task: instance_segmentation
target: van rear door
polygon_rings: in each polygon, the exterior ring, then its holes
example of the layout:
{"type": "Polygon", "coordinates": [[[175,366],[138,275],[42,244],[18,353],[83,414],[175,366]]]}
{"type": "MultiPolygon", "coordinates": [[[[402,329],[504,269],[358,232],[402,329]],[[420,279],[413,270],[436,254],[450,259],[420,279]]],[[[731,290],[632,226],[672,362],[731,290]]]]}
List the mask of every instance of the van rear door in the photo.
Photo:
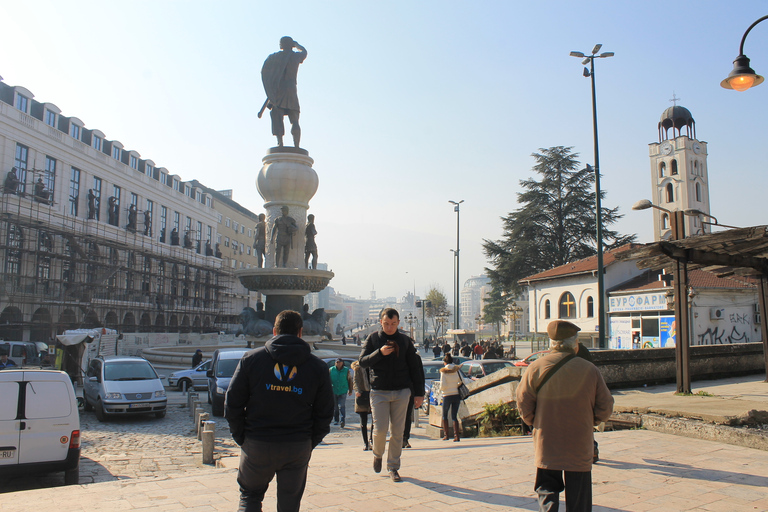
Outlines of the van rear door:
{"type": "Polygon", "coordinates": [[[5,370],[0,372],[0,466],[19,464],[20,419],[18,419],[20,390],[19,383],[22,378],[23,372],[5,370]]]}
{"type": "Polygon", "coordinates": [[[25,428],[21,430],[19,445],[20,449],[19,463],[49,462],[66,460],[69,448],[72,432],[79,429],[79,418],[76,399],[72,385],[67,376],[59,372],[38,371],[40,372],[26,372],[30,378],[25,384],[25,428]]]}

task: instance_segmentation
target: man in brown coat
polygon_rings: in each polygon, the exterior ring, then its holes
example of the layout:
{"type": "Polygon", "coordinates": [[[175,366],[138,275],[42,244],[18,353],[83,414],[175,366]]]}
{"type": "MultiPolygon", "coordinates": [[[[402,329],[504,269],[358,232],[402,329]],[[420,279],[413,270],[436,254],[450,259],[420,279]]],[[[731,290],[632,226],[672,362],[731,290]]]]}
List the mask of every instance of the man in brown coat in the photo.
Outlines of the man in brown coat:
{"type": "Polygon", "coordinates": [[[537,360],[526,369],[517,391],[518,408],[524,422],[533,426],[536,473],[535,489],[538,494],[539,511],[557,512],[559,508],[559,493],[565,490],[566,509],[570,512],[592,511],[591,469],[594,451],[593,444],[593,426],[607,420],[612,413],[614,401],[599,371],[594,364],[575,356],[579,327],[567,321],[557,320],[549,324],[547,330],[550,340],[551,353],[537,360]]]}

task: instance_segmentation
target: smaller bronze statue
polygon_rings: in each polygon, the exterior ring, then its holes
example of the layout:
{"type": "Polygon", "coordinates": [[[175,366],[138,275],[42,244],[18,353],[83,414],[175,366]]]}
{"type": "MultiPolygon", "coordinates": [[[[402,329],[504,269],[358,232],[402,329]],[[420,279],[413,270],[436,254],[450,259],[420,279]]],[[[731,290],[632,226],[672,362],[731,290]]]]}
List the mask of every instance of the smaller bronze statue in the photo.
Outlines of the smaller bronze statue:
{"type": "Polygon", "coordinates": [[[119,205],[115,196],[110,196],[108,199],[108,223],[111,225],[117,226],[119,222],[119,205]]]}
{"type": "Polygon", "coordinates": [[[307,216],[307,223],[305,231],[305,236],[306,240],[305,245],[305,260],[304,258],[305,268],[309,269],[309,263],[310,255],[312,258],[312,269],[317,269],[317,248],[315,240],[315,236],[317,235],[317,231],[314,222],[315,217],[312,213],[307,216]]]}
{"type": "Polygon", "coordinates": [[[88,192],[87,197],[88,219],[96,219],[96,197],[93,191],[93,189],[89,189],[88,192]]]}
{"type": "Polygon", "coordinates": [[[50,192],[46,188],[42,178],[38,178],[37,182],[35,183],[34,192],[35,199],[39,202],[48,203],[49,201],[50,192]]]}
{"type": "Polygon", "coordinates": [[[184,248],[189,249],[191,249],[193,246],[191,238],[190,231],[186,230],[184,236],[184,248]]]}
{"type": "Polygon", "coordinates": [[[205,250],[205,255],[208,256],[213,256],[213,249],[211,245],[211,241],[209,239],[206,243],[205,250]]]}
{"type": "Polygon", "coordinates": [[[146,236],[151,236],[152,221],[151,216],[151,211],[145,209],[144,214],[144,233],[142,233],[146,236]]]}
{"type": "Polygon", "coordinates": [[[253,247],[255,250],[254,252],[257,258],[257,262],[258,268],[262,268],[264,260],[266,247],[266,229],[265,214],[261,213],[258,217],[258,222],[255,227],[255,231],[253,247]]]}
{"type": "Polygon", "coordinates": [[[180,240],[177,228],[173,228],[170,234],[170,245],[174,246],[178,246],[180,240]]]}
{"type": "Polygon", "coordinates": [[[131,204],[128,211],[128,221],[126,229],[130,231],[136,231],[137,225],[137,209],[135,204],[131,204]]]}
{"type": "Polygon", "coordinates": [[[17,173],[17,168],[13,167],[7,174],[4,183],[4,192],[11,194],[16,194],[20,182],[17,173]]]}
{"type": "Polygon", "coordinates": [[[288,216],[289,210],[288,205],[281,208],[282,215],[275,220],[272,231],[270,244],[276,242],[275,249],[275,266],[286,268],[289,254],[293,239],[293,235],[298,229],[295,219],[288,216]]]}
{"type": "Polygon", "coordinates": [[[216,243],[215,248],[215,257],[218,258],[222,258],[222,253],[220,249],[220,244],[218,243],[216,243]]]}

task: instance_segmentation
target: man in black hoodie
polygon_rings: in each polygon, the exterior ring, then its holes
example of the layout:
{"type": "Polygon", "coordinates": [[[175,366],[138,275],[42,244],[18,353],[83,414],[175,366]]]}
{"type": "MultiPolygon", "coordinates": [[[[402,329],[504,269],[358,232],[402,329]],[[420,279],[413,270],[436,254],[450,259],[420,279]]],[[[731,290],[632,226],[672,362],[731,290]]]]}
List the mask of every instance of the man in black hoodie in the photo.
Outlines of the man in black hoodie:
{"type": "Polygon", "coordinates": [[[233,438],[241,447],[240,465],[237,479],[241,494],[239,512],[261,511],[261,505],[270,481],[277,474],[277,495],[278,511],[298,511],[306,483],[308,465],[312,451],[330,431],[330,425],[333,415],[334,399],[327,365],[311,353],[311,347],[301,339],[303,322],[299,313],[292,311],[283,311],[276,318],[273,331],[274,337],[261,348],[251,350],[244,355],[233,375],[226,395],[225,412],[233,438]]]}
{"type": "Polygon", "coordinates": [[[399,331],[399,313],[394,309],[385,307],[380,316],[381,328],[366,339],[359,361],[361,368],[370,368],[371,404],[373,420],[373,449],[374,455],[373,468],[376,473],[380,473],[388,428],[391,433],[388,450],[387,469],[392,480],[396,482],[402,481],[399,472],[403,441],[404,423],[411,393],[414,397],[414,408],[420,408],[424,397],[424,374],[421,360],[411,339],[399,331]]]}

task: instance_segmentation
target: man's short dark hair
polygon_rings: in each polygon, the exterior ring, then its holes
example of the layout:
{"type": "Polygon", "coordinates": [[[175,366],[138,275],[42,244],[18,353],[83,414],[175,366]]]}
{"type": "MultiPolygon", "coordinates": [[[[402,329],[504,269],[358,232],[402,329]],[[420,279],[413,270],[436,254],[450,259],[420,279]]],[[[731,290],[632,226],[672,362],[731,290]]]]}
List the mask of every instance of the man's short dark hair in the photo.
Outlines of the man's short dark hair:
{"type": "Polygon", "coordinates": [[[380,315],[380,320],[385,318],[386,317],[390,319],[397,317],[399,321],[399,315],[398,311],[393,308],[386,308],[384,309],[383,309],[380,315]]]}
{"type": "Polygon", "coordinates": [[[303,326],[303,322],[300,314],[297,312],[289,310],[284,310],[277,315],[274,326],[275,332],[279,335],[281,334],[298,335],[303,326]]]}

